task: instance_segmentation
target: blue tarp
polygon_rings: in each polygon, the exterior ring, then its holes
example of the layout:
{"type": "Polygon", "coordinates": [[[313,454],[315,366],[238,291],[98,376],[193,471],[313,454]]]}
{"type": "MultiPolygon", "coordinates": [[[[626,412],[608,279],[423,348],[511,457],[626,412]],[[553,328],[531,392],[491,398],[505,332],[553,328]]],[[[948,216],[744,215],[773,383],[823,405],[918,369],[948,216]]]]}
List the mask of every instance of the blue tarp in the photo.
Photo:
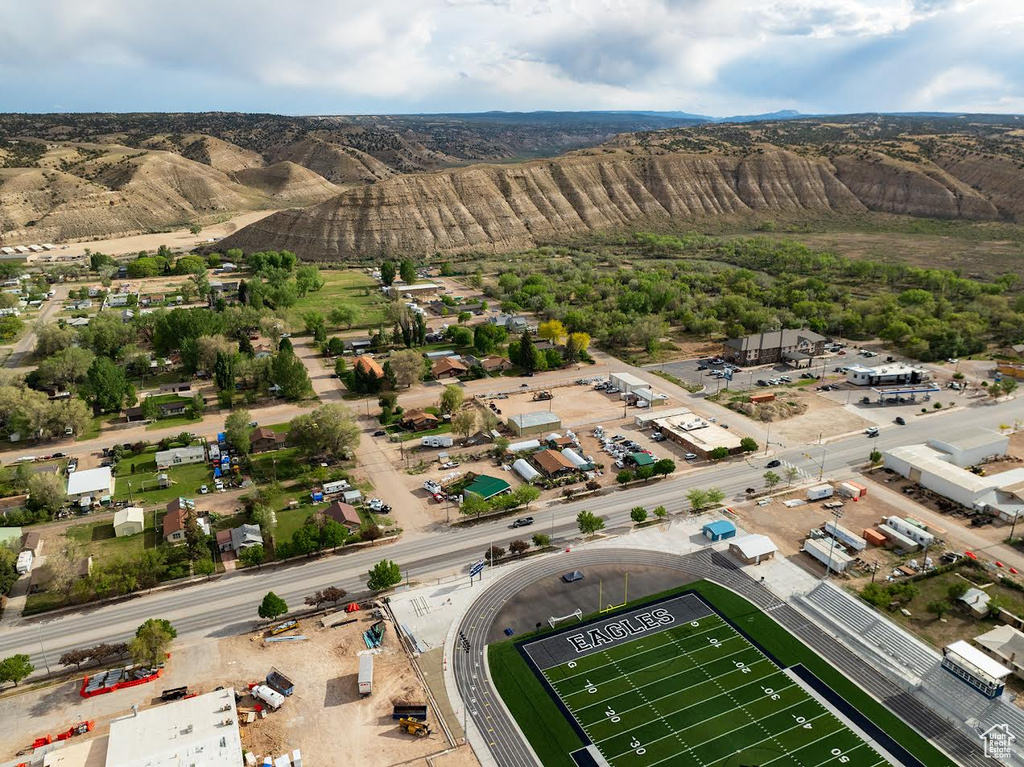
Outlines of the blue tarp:
{"type": "Polygon", "coordinates": [[[214,477],[217,478],[221,477],[221,470],[219,467],[215,467],[214,472],[214,477]]]}
{"type": "Polygon", "coordinates": [[[323,492],[311,492],[311,497],[314,502],[319,502],[323,501],[323,492]]]}

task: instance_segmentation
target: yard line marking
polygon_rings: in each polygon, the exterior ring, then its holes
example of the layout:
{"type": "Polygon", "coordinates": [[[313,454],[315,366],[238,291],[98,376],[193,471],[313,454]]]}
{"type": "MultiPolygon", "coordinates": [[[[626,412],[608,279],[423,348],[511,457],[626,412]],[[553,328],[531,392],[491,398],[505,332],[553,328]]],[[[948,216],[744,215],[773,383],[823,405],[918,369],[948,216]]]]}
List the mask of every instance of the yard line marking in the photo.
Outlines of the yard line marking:
{"type": "MultiPolygon", "coordinates": [[[[635,674],[650,670],[663,663],[681,658],[685,658],[692,661],[693,660],[686,657],[692,653],[681,653],[665,661],[661,661],[629,673],[635,674]]],[[[701,667],[697,666],[692,667],[641,686],[641,688],[650,686],[656,684],[684,673],[689,673],[701,667]]],[[[573,692],[564,693],[558,692],[556,685],[552,683],[562,700],[568,705],[568,698],[578,695],[587,691],[587,688],[573,692]]],[[[603,681],[602,686],[626,677],[628,682],[628,675],[620,674],[619,676],[613,677],[603,681]]],[[[729,658],[747,651],[749,646],[734,653],[722,656],[715,660],[723,660],[729,658]]],[[[607,665],[615,665],[613,664],[604,664],[607,665]]]]}
{"type": "Polygon", "coordinates": [[[858,743],[852,747],[838,755],[832,754],[826,759],[811,767],[819,767],[835,759],[839,756],[846,756],[863,746],[869,745],[864,741],[859,739],[858,743]]]}
{"type": "MultiPolygon", "coordinates": [[[[802,746],[791,752],[794,753],[810,746],[814,745],[827,738],[833,737],[839,730],[834,730],[821,737],[802,746]]],[[[765,767],[769,764],[787,756],[791,756],[791,753],[785,753],[768,761],[761,764],[760,767],[765,767]]],[[[840,725],[840,729],[848,729],[837,719],[829,712],[825,713],[840,725]]],[[[795,728],[790,728],[779,733],[781,735],[795,728]]],[[[808,721],[814,721],[821,717],[819,714],[819,717],[815,717],[808,721]]],[[[798,727],[803,725],[796,725],[798,727]]],[[[727,759],[729,757],[723,757],[727,759]]]]}
{"type": "MultiPolygon", "coordinates": [[[[679,694],[709,681],[706,679],[696,684],[676,689],[666,695],[654,699],[656,702],[679,694]]],[[[595,706],[605,705],[610,701],[619,696],[617,695],[599,702],[587,705],[577,710],[570,709],[571,712],[575,714],[595,706]]],[[[736,690],[755,684],[762,682],[769,677],[763,677],[752,681],[735,688],[736,690]]],[[[706,703],[719,697],[724,693],[707,698],[704,698],[692,705],[699,705],[706,703]]],[[[618,711],[620,715],[628,713],[632,711],[644,707],[642,706],[635,706],[635,707],[618,711]]],[[[755,662],[747,667],[751,667],[754,665],[764,661],[760,660],[755,662]]],[[[793,683],[784,688],[780,688],[780,690],[795,686],[793,683]]],[[[681,711],[693,706],[689,706],[678,710],[681,711]]],[[[666,677],[663,679],[668,679],[672,677],[666,677]]],[[[627,693],[619,693],[621,695],[627,693]]],[[[735,673],[736,669],[733,670],[735,673]]]]}
{"type": "MultiPolygon", "coordinates": [[[[697,702],[679,709],[672,711],[662,716],[656,719],[662,719],[669,717],[693,707],[703,705],[715,698],[706,698],[697,702]]],[[[686,730],[704,723],[709,720],[706,719],[695,723],[686,727],[676,731],[677,732],[683,732],[686,730]]],[[[604,742],[612,738],[622,734],[623,733],[618,733],[615,735],[613,735],[596,742],[604,742]]],[[[793,707],[794,706],[790,706],[785,709],[781,709],[772,712],[769,716],[779,713],[793,707]]],[[[730,712],[727,711],[709,718],[713,719],[730,712]]],[[[794,684],[786,688],[781,688],[775,692],[779,692],[783,689],[790,689],[793,687],[798,686],[794,684]]],[[[617,714],[620,715],[629,711],[616,711],[617,714]]],[[[741,728],[734,728],[734,730],[730,730],[729,733],[723,733],[728,734],[732,732],[736,729],[743,729],[741,728]]],[[[747,724],[742,726],[744,727],[749,726],[750,722],[747,724]]],[[[798,703],[792,705],[799,705],[799,701],[798,703]]],[[[721,695],[713,697],[721,697],[721,695]]],[[[653,708],[650,704],[647,705],[653,708]]],[[[641,706],[636,708],[643,708],[641,706]]]]}
{"type": "MultiPolygon", "coordinates": [[[[606,663],[595,667],[587,671],[566,676],[557,681],[567,681],[579,677],[614,664],[612,663],[606,663]]],[[[670,637],[668,641],[634,654],[630,657],[638,657],[647,653],[676,643],[674,639],[670,637]]],[[[720,623],[719,625],[708,630],[691,634],[687,634],[685,638],[696,637],[707,633],[725,624],[720,623]]],[[[671,628],[653,635],[655,637],[660,637],[668,635],[671,631],[671,628]]],[[[560,668],[566,664],[563,664],[544,671],[545,675],[548,671],[560,668]]],[[[618,647],[627,646],[629,643],[617,646],[618,647]]],[[[595,653],[586,657],[592,657],[595,653]]]]}
{"type": "MultiPolygon", "coordinates": [[[[716,735],[715,736],[704,741],[688,747],[686,749],[687,752],[691,752],[695,749],[701,746],[727,736],[731,735],[737,731],[746,727],[748,727],[752,724],[758,724],[756,723],[761,720],[755,720],[741,727],[732,729],[727,732],[721,732],[716,735]]],[[[783,712],[789,709],[806,702],[808,699],[804,699],[799,702],[785,708],[774,711],[762,718],[762,719],[770,717],[783,712]]],[[[700,722],[673,733],[678,737],[683,732],[696,726],[700,726],[704,722],[700,722]]],[[[644,745],[647,745],[657,742],[671,736],[664,736],[651,741],[644,745]]],[[[630,750],[619,754],[611,758],[618,758],[630,752],[630,750]]],[[[717,762],[714,762],[709,765],[705,765],[705,767],[711,767],[717,762]]],[[[756,743],[761,743],[771,738],[766,738],[756,743]]],[[[700,759],[693,754],[692,758],[699,760],[700,759]]],[[[670,758],[673,758],[679,756],[679,753],[670,758]]],[[[797,725],[798,728],[803,725],[797,725]]],[[[764,767],[763,763],[760,767],[764,767]]],[[[731,756],[724,758],[730,758],[731,756]]],[[[652,765],[648,767],[653,767],[652,765]]]]}

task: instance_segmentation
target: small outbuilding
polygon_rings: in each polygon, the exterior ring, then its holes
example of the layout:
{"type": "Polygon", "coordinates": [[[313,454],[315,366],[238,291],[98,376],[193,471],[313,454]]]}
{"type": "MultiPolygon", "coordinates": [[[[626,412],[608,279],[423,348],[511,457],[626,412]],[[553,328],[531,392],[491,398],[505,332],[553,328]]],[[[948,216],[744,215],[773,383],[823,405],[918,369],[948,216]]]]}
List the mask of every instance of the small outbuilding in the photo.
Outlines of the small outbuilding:
{"type": "Polygon", "coordinates": [[[549,411],[539,411],[511,416],[506,423],[515,436],[520,437],[542,434],[561,428],[561,421],[558,415],[549,411]]]}
{"type": "Polygon", "coordinates": [[[512,491],[509,483],[499,478],[493,477],[486,475],[478,475],[470,484],[466,486],[464,492],[475,494],[486,500],[501,494],[512,491]]]}
{"type": "Polygon", "coordinates": [[[759,534],[752,534],[736,538],[729,544],[729,553],[747,565],[755,565],[767,560],[774,558],[777,548],[773,541],[767,536],[759,534]]]}
{"type": "Polygon", "coordinates": [[[512,469],[525,481],[529,483],[541,476],[540,472],[532,466],[524,459],[517,459],[512,465],[512,469]]]}
{"type": "Polygon", "coordinates": [[[734,524],[727,520],[717,520],[703,525],[702,532],[703,536],[712,542],[733,538],[736,536],[736,528],[734,524]]]}
{"type": "Polygon", "coordinates": [[[115,537],[124,537],[137,534],[142,533],[144,529],[144,510],[140,507],[129,507],[118,510],[114,515],[113,522],[113,528],[115,533],[115,537]]]}

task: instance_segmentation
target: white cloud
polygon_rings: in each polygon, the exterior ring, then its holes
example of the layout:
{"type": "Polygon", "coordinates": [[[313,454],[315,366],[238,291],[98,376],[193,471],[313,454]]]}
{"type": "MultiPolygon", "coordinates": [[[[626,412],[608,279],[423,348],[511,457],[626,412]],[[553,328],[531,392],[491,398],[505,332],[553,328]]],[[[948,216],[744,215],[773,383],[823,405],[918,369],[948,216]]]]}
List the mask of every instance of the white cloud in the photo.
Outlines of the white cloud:
{"type": "Polygon", "coordinates": [[[284,4],[274,0],[148,0],[38,0],[0,4],[0,27],[6,34],[0,53],[0,73],[9,89],[2,108],[34,110],[72,102],[79,109],[190,108],[241,108],[317,112],[430,110],[634,108],[704,110],[722,114],[795,107],[806,111],[919,108],[956,110],[974,104],[1016,104],[1024,74],[1024,18],[1003,0],[707,0],[339,0],[305,0],[284,4]]]}

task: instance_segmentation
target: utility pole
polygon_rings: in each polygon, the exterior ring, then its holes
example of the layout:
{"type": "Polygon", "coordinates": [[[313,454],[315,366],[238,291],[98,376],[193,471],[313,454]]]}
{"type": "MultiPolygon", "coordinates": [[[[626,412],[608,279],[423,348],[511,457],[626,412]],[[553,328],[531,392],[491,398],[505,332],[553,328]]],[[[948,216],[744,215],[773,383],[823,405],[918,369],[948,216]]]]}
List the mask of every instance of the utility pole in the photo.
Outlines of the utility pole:
{"type": "MultiPolygon", "coordinates": [[[[828,580],[830,574],[832,561],[836,539],[835,535],[831,535],[831,542],[829,550],[829,556],[823,580],[828,580]]],[[[832,509],[832,515],[835,520],[835,524],[838,525],[838,521],[842,516],[842,511],[838,508],[832,509]]]]}

